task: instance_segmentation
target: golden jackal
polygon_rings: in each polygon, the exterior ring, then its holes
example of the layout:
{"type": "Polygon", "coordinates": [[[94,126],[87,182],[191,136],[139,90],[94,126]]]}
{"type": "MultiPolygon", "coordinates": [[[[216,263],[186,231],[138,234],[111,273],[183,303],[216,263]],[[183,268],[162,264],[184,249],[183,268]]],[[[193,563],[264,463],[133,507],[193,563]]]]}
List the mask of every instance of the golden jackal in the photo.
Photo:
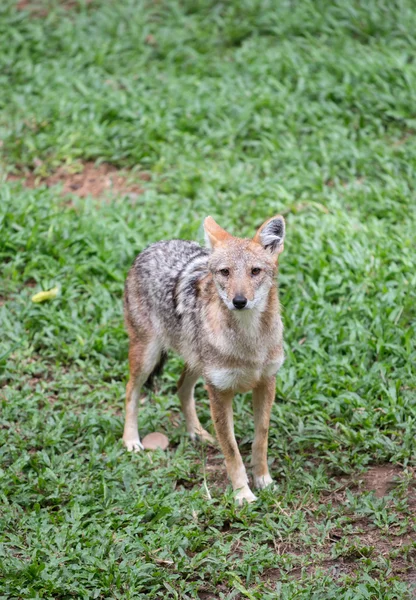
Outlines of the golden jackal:
{"type": "Polygon", "coordinates": [[[212,416],[218,440],[225,457],[226,467],[239,503],[256,499],[249,487],[246,471],[234,436],[232,402],[235,393],[253,390],[255,436],[252,448],[252,460],[254,487],[262,488],[272,483],[267,462],[268,433],[271,410],[275,395],[275,376],[283,361],[283,329],[275,280],[278,254],[283,250],[285,226],[282,216],[276,216],[263,223],[252,240],[234,237],[223,229],[210,216],[203,221],[208,248],[203,248],[195,242],[176,240],[158,242],[151,245],[137,257],[129,273],[125,288],[125,318],[130,340],[129,356],[130,374],[126,395],[126,414],[123,440],[128,450],[142,450],[138,430],[138,402],[141,388],[160,364],[168,349],[173,349],[184,358],[186,365],[178,383],[178,392],[189,435],[211,441],[211,437],[201,426],[195,409],[194,388],[199,377],[204,377],[208,390],[212,416]]]}

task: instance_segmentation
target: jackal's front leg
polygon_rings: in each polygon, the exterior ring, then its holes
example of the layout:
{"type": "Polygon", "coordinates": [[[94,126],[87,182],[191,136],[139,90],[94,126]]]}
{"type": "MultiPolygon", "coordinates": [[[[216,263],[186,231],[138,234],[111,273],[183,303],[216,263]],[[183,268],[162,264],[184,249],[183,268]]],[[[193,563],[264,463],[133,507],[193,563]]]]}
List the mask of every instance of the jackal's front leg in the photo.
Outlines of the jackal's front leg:
{"type": "Polygon", "coordinates": [[[232,391],[222,392],[208,384],[208,389],[210,401],[211,412],[218,440],[225,458],[227,472],[231,480],[233,490],[237,492],[236,497],[237,502],[241,505],[244,501],[251,502],[257,499],[249,488],[247,475],[238,447],[234,434],[232,401],[234,395],[232,391]]]}
{"type": "Polygon", "coordinates": [[[267,460],[268,440],[268,435],[271,411],[275,396],[275,384],[276,378],[273,376],[259,383],[253,390],[253,407],[254,413],[255,435],[252,448],[252,459],[254,484],[256,488],[264,488],[273,482],[269,472],[267,460]]]}

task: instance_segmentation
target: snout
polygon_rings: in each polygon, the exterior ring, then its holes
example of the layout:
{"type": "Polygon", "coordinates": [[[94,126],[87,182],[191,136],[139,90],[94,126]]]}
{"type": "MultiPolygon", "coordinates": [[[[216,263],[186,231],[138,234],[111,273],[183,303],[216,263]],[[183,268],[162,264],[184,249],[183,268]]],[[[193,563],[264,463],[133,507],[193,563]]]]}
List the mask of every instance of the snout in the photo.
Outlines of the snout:
{"type": "Polygon", "coordinates": [[[247,298],[244,296],[239,294],[234,297],[232,301],[233,305],[236,309],[240,310],[245,308],[247,304],[247,298]]]}

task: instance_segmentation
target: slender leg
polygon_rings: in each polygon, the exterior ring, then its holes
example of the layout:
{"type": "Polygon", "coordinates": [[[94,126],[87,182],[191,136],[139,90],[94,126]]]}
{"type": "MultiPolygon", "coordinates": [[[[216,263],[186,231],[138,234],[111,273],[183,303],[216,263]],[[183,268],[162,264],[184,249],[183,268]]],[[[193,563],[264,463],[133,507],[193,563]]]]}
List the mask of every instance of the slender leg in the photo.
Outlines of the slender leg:
{"type": "Polygon", "coordinates": [[[241,505],[244,501],[251,502],[257,499],[249,488],[247,475],[238,447],[234,434],[232,401],[234,395],[232,391],[220,391],[208,384],[208,390],[210,399],[211,411],[218,440],[225,458],[227,472],[231,480],[233,490],[237,491],[236,498],[237,502],[241,505]]]}
{"type": "Polygon", "coordinates": [[[180,400],[182,409],[186,423],[187,431],[191,439],[195,440],[196,436],[209,443],[215,443],[214,439],[202,426],[198,418],[195,405],[194,392],[195,385],[200,375],[188,370],[185,366],[178,383],[178,389],[177,393],[180,400]]]}
{"type": "Polygon", "coordinates": [[[268,434],[271,411],[275,396],[275,377],[273,376],[259,383],[253,390],[253,405],[254,413],[255,435],[252,447],[252,459],[254,486],[257,488],[264,488],[273,482],[269,472],[267,461],[268,439],[268,434]]]}
{"type": "Polygon", "coordinates": [[[140,396],[140,391],[147,378],[159,360],[161,349],[159,344],[155,338],[146,343],[133,335],[130,339],[129,356],[130,378],[127,385],[126,392],[126,408],[123,441],[128,451],[138,451],[143,449],[140,439],[138,429],[138,404],[140,396]]]}

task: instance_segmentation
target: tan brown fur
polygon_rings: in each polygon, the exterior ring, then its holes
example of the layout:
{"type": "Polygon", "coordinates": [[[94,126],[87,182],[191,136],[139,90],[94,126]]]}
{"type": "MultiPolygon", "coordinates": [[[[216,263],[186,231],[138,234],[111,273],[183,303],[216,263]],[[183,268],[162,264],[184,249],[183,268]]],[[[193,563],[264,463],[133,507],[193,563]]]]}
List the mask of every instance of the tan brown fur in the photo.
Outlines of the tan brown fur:
{"type": "Polygon", "coordinates": [[[232,400],[236,392],[253,391],[253,404],[255,431],[252,456],[254,485],[261,489],[272,482],[267,463],[267,441],[271,410],[275,393],[275,375],[283,361],[283,333],[277,289],[274,282],[277,272],[277,258],[283,248],[284,222],[281,217],[274,217],[263,224],[252,239],[235,238],[220,227],[210,216],[204,222],[207,242],[212,250],[209,256],[195,245],[183,242],[185,251],[191,255],[187,263],[181,256],[181,242],[162,242],[159,247],[171,244],[165,255],[151,247],[137,259],[126,283],[125,312],[130,341],[130,378],[126,393],[126,424],[123,438],[128,449],[138,450],[141,446],[137,429],[137,401],[140,388],[156,363],[162,350],[173,348],[185,358],[186,366],[178,382],[178,392],[189,435],[211,441],[211,437],[202,427],[197,416],[193,391],[198,378],[202,376],[206,381],[215,431],[224,455],[227,469],[239,503],[256,499],[249,487],[247,476],[234,434],[232,400]],[[165,280],[152,279],[156,268],[166,270],[165,280]],[[183,261],[183,268],[171,277],[167,269],[176,269],[178,261],[183,261]],[[178,246],[178,259],[174,254],[178,246]],[[149,272],[149,281],[144,277],[149,272]]]}

